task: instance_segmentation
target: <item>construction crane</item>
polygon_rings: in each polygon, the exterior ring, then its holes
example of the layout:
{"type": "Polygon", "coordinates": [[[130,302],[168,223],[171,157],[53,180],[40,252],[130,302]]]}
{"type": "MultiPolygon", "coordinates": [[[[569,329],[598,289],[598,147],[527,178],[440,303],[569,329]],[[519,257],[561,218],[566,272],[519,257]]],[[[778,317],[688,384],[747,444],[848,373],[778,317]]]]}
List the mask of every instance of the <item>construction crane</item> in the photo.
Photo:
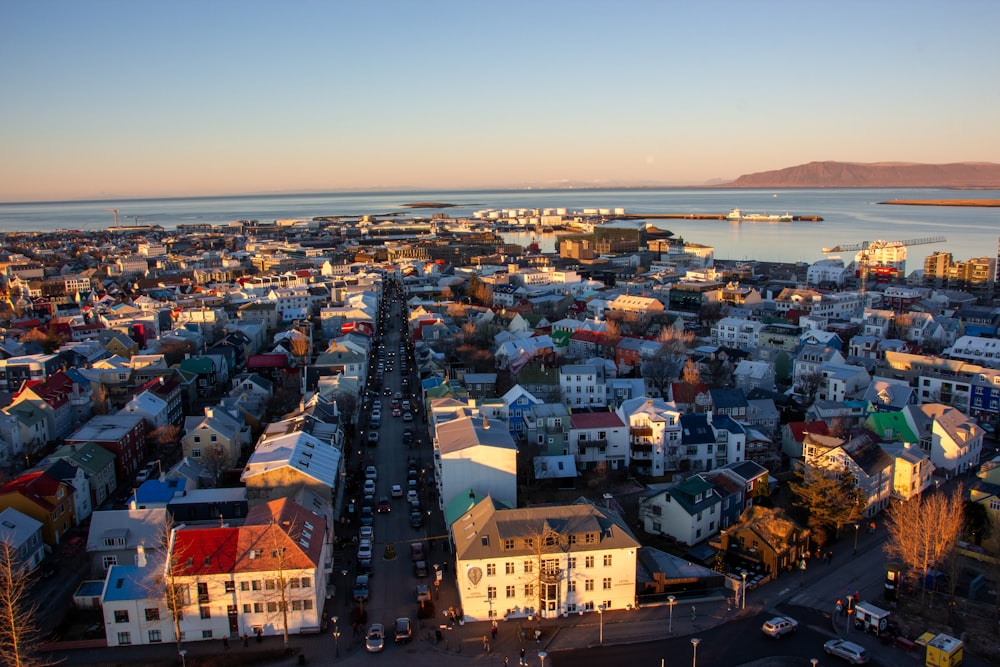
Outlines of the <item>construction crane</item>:
{"type": "Polygon", "coordinates": [[[105,210],[113,213],[114,215],[114,226],[117,227],[118,225],[118,216],[119,210],[117,209],[105,209],[105,210]]]}
{"type": "Polygon", "coordinates": [[[139,225],[140,220],[140,216],[134,215],[127,215],[123,217],[134,219],[134,223],[137,228],[139,225]]]}
{"type": "Polygon", "coordinates": [[[857,260],[861,282],[861,288],[862,302],[864,298],[867,277],[872,256],[880,250],[888,248],[896,248],[946,242],[945,236],[936,236],[897,241],[875,240],[849,244],[844,244],[829,248],[823,248],[822,252],[826,254],[845,252],[858,252],[860,256],[857,260]]]}

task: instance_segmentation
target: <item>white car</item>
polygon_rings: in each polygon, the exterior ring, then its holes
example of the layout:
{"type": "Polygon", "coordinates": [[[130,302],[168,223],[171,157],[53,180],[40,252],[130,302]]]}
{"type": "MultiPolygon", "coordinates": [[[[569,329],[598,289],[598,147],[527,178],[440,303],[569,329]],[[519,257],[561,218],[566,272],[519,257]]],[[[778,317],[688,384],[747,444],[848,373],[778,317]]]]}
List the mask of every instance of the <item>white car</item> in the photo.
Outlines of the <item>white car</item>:
{"type": "Polygon", "coordinates": [[[763,633],[773,638],[778,639],[784,635],[794,632],[798,628],[798,623],[795,619],[788,617],[779,617],[772,618],[764,623],[762,627],[763,633]]]}
{"type": "Polygon", "coordinates": [[[370,627],[366,637],[365,647],[367,652],[374,653],[381,652],[384,647],[384,629],[382,624],[374,623],[370,627]]]}
{"type": "Polygon", "coordinates": [[[869,658],[866,649],[861,646],[849,641],[836,639],[827,641],[824,645],[824,649],[826,653],[840,657],[852,664],[863,664],[868,662],[869,658]]]}
{"type": "Polygon", "coordinates": [[[391,488],[391,496],[394,498],[402,498],[404,494],[403,493],[402,486],[398,484],[394,484],[391,488]]]}
{"type": "Polygon", "coordinates": [[[371,479],[365,479],[363,490],[365,494],[372,495],[375,493],[376,487],[375,481],[371,479]]]}
{"type": "Polygon", "coordinates": [[[375,465],[370,465],[366,467],[365,474],[365,480],[377,480],[377,469],[375,465]]]}
{"type": "Polygon", "coordinates": [[[369,539],[360,539],[357,554],[359,561],[373,558],[372,557],[372,541],[369,539]]]}
{"type": "Polygon", "coordinates": [[[361,526],[359,531],[359,535],[360,539],[366,539],[370,541],[373,540],[373,526],[361,526]]]}
{"type": "Polygon", "coordinates": [[[407,493],[407,498],[408,502],[418,502],[419,498],[418,494],[416,490],[410,489],[407,493]]]}

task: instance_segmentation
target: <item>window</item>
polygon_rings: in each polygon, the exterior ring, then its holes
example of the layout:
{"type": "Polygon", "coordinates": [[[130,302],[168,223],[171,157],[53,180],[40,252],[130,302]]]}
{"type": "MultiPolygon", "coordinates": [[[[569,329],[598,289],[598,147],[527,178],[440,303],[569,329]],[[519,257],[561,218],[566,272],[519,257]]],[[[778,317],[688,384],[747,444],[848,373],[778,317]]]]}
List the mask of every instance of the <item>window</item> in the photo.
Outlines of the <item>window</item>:
{"type": "Polygon", "coordinates": [[[507,575],[511,575],[515,573],[515,562],[505,562],[505,572],[507,575]]]}
{"type": "Polygon", "coordinates": [[[292,612],[293,611],[301,611],[302,609],[302,601],[300,600],[292,600],[291,605],[292,612]]]}
{"type": "Polygon", "coordinates": [[[523,566],[523,572],[527,574],[533,572],[533,562],[529,560],[528,561],[524,561],[523,566]]]}
{"type": "Polygon", "coordinates": [[[213,631],[211,630],[203,630],[202,633],[202,638],[205,639],[209,639],[213,637],[213,631]]]}
{"type": "Polygon", "coordinates": [[[296,577],[294,577],[289,580],[289,588],[299,588],[300,586],[300,580],[296,577]]]}
{"type": "Polygon", "coordinates": [[[523,588],[525,597],[530,598],[534,596],[535,587],[533,583],[526,583],[523,588]]]}
{"type": "Polygon", "coordinates": [[[302,577],[301,580],[301,587],[304,588],[310,588],[311,586],[311,578],[309,577],[302,577]]]}
{"type": "Polygon", "coordinates": [[[240,590],[243,591],[249,591],[250,589],[250,582],[246,581],[241,581],[240,584],[240,590]]]}
{"type": "Polygon", "coordinates": [[[200,459],[201,457],[201,449],[199,448],[192,448],[191,453],[192,458],[196,459],[200,459]]]}
{"type": "Polygon", "coordinates": [[[199,607],[200,615],[200,619],[211,619],[211,609],[209,606],[203,605],[199,607]]]}
{"type": "Polygon", "coordinates": [[[312,610],[313,608],[313,601],[309,599],[305,599],[307,600],[303,600],[303,610],[308,611],[312,610]]]}
{"type": "Polygon", "coordinates": [[[586,556],[585,559],[585,567],[588,568],[593,568],[595,564],[595,557],[591,555],[592,556],[586,556]]]}
{"type": "Polygon", "coordinates": [[[576,568],[577,564],[577,560],[575,556],[567,557],[567,569],[571,570],[576,568]]]}
{"type": "Polygon", "coordinates": [[[267,602],[267,611],[270,613],[274,613],[278,611],[278,606],[277,602],[273,601],[269,602],[267,602]]]}
{"type": "Polygon", "coordinates": [[[204,604],[210,602],[208,587],[207,583],[197,583],[198,599],[199,603],[204,604]]]}
{"type": "Polygon", "coordinates": [[[506,598],[514,598],[516,594],[516,589],[515,585],[506,585],[506,598]]]}
{"type": "Polygon", "coordinates": [[[576,587],[576,582],[574,579],[570,579],[567,583],[567,591],[571,593],[576,591],[577,585],[576,587]]]}
{"type": "Polygon", "coordinates": [[[131,645],[131,640],[129,632],[117,632],[118,642],[119,645],[131,645]]]}
{"type": "Polygon", "coordinates": [[[114,610],[114,618],[116,623],[129,623],[129,615],[128,610],[114,610]]]}
{"type": "Polygon", "coordinates": [[[102,557],[102,562],[105,570],[110,569],[110,567],[117,564],[117,557],[114,555],[107,555],[102,557]]]}
{"type": "Polygon", "coordinates": [[[242,610],[244,614],[248,614],[252,612],[251,611],[252,607],[250,603],[244,603],[242,607],[242,610]]]}
{"type": "Polygon", "coordinates": [[[256,601],[253,605],[254,609],[254,613],[263,613],[264,610],[263,603],[257,602],[256,601]]]}
{"type": "Polygon", "coordinates": [[[606,590],[610,590],[612,587],[612,579],[609,577],[607,577],[603,579],[603,589],[606,590]]]}
{"type": "Polygon", "coordinates": [[[496,576],[496,563],[488,563],[486,567],[486,572],[487,576],[496,576]]]}
{"type": "Polygon", "coordinates": [[[265,580],[265,590],[276,590],[277,584],[276,580],[272,579],[267,579],[269,580],[265,580]]]}
{"type": "Polygon", "coordinates": [[[610,554],[605,554],[603,557],[603,561],[604,567],[611,567],[612,565],[612,555],[610,554]]]}
{"type": "Polygon", "coordinates": [[[585,591],[593,591],[594,589],[594,580],[589,578],[585,580],[585,591]]]}
{"type": "Polygon", "coordinates": [[[497,588],[494,586],[489,586],[487,590],[487,599],[492,600],[497,598],[497,588]]]}
{"type": "Polygon", "coordinates": [[[160,612],[159,608],[146,608],[144,611],[145,617],[146,622],[160,621],[160,612]]]}
{"type": "Polygon", "coordinates": [[[592,533],[587,533],[585,536],[585,543],[588,544],[592,544],[596,543],[596,534],[592,533]]]}
{"type": "Polygon", "coordinates": [[[261,580],[253,580],[252,583],[252,590],[257,591],[261,590],[261,580]]]}
{"type": "Polygon", "coordinates": [[[148,630],[148,639],[149,643],[158,643],[162,641],[161,632],[160,630],[148,630]]]}

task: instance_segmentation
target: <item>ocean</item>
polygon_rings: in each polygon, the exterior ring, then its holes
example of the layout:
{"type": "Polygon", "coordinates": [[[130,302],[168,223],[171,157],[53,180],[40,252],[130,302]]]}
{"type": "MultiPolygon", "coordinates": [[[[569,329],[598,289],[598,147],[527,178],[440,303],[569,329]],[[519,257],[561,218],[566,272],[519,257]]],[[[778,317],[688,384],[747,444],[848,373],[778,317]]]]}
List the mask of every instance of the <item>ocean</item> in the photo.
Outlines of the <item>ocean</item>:
{"type": "MultiPolygon", "coordinates": [[[[923,258],[935,251],[950,252],[956,260],[997,255],[1000,237],[1000,208],[881,205],[877,202],[899,199],[1000,199],[1000,191],[965,191],[926,189],[798,189],[774,190],[716,189],[590,189],[564,190],[425,191],[270,195],[23,203],[0,203],[0,231],[101,230],[115,223],[111,209],[118,209],[119,224],[156,224],[170,230],[180,224],[207,223],[218,224],[245,219],[268,221],[322,216],[395,215],[399,217],[428,218],[436,212],[459,218],[485,208],[565,208],[572,212],[593,208],[623,208],[628,214],[725,214],[735,207],[751,213],[821,216],[822,222],[769,223],[763,222],[734,223],[722,220],[654,220],[653,224],[691,242],[715,247],[716,258],[789,262],[812,262],[824,257],[822,248],[875,240],[910,240],[944,235],[946,242],[910,246],[907,271],[921,267],[923,258]],[[455,207],[410,209],[404,205],[415,202],[448,203],[455,207]]],[[[521,233],[508,235],[512,242],[527,243],[535,239],[546,252],[554,249],[555,235],[521,233]]],[[[843,253],[847,261],[854,253],[843,253]]]]}

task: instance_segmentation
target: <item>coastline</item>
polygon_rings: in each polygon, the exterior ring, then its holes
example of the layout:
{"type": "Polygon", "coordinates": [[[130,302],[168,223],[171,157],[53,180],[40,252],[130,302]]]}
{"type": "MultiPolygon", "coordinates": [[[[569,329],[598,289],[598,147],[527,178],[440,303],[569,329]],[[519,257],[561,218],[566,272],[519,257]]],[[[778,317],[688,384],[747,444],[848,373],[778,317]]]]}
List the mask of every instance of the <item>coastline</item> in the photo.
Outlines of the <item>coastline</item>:
{"type": "Polygon", "coordinates": [[[920,206],[964,207],[981,207],[985,208],[994,207],[1000,207],[1000,200],[898,200],[879,201],[878,204],[891,205],[920,206]]]}

